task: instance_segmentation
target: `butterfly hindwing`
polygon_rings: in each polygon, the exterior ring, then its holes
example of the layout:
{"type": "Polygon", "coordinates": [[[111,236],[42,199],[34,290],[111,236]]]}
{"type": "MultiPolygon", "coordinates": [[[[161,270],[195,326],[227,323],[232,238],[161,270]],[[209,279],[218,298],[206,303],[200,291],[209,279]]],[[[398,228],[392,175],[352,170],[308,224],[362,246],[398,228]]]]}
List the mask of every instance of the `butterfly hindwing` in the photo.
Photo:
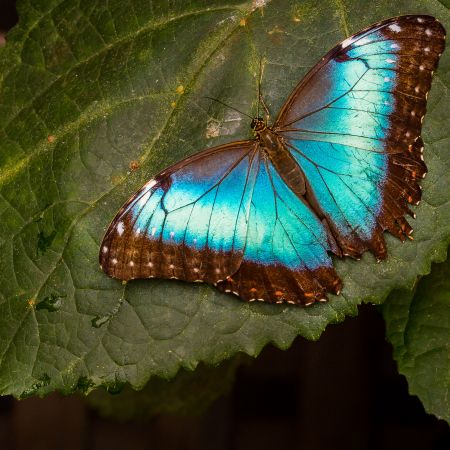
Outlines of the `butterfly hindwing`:
{"type": "Polygon", "coordinates": [[[242,262],[238,271],[229,278],[218,284],[218,288],[226,292],[232,292],[244,299],[250,301],[258,300],[273,303],[287,302],[297,304],[311,304],[317,301],[326,301],[326,292],[338,293],[341,287],[341,282],[333,267],[332,261],[328,253],[330,249],[325,228],[321,222],[306,203],[295,195],[285,183],[268,158],[261,152],[259,156],[259,168],[252,197],[246,246],[242,262]]]}
{"type": "Polygon", "coordinates": [[[245,141],[222,146],[199,153],[163,171],[136,193],[119,212],[106,233],[100,252],[100,263],[104,271],[113,277],[125,280],[150,277],[183,279],[189,281],[204,281],[213,283],[234,273],[238,268],[244,252],[250,203],[257,169],[253,163],[257,142],[245,141]]]}
{"type": "Polygon", "coordinates": [[[308,185],[308,198],[326,218],[343,253],[358,257],[368,248],[380,259],[385,257],[386,249],[382,233],[385,229],[402,239],[410,235],[412,229],[404,217],[410,210],[408,204],[418,204],[422,195],[418,181],[427,174],[422,154],[421,126],[426,109],[426,100],[432,76],[444,47],[445,31],[437,20],[428,16],[404,16],[379,23],[347,39],[328,53],[299,84],[281,111],[274,128],[283,138],[305,174],[308,185]]]}

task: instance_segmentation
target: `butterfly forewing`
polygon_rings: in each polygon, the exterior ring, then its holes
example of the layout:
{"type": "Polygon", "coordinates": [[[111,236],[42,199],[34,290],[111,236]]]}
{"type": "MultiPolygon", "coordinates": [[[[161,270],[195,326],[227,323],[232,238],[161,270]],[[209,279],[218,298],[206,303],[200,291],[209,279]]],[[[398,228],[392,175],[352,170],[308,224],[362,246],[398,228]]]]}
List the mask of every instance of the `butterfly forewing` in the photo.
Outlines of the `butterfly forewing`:
{"type": "Polygon", "coordinates": [[[236,272],[242,259],[246,237],[250,204],[257,169],[253,162],[257,142],[246,141],[229,144],[202,152],[165,170],[150,181],[121,209],[106,233],[100,252],[100,263],[104,271],[111,276],[124,280],[153,277],[182,279],[189,281],[205,281],[214,283],[236,272]]]}
{"type": "Polygon", "coordinates": [[[421,126],[426,109],[426,98],[431,86],[431,79],[439,58],[444,49],[445,31],[437,20],[428,16],[404,16],[383,21],[347,39],[330,51],[296,88],[283,108],[276,122],[275,129],[282,135],[307,178],[309,200],[324,215],[343,253],[358,257],[368,248],[380,259],[387,255],[382,232],[387,230],[402,239],[411,234],[412,229],[404,217],[410,210],[408,204],[418,204],[422,195],[418,182],[426,173],[422,152],[421,126]]]}

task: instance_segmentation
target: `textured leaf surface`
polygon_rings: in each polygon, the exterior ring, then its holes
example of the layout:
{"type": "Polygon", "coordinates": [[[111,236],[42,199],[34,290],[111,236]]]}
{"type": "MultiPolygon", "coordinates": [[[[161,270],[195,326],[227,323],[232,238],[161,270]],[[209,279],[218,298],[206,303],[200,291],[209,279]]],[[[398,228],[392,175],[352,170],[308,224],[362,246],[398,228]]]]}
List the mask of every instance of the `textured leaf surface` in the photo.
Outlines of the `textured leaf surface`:
{"type": "Polygon", "coordinates": [[[422,401],[427,411],[450,422],[449,390],[450,384],[450,364],[449,355],[450,317],[448,310],[450,303],[450,258],[446,262],[434,265],[431,274],[421,279],[415,291],[393,291],[382,308],[383,314],[386,321],[386,330],[387,336],[394,349],[394,357],[397,362],[399,371],[406,376],[411,394],[416,394],[422,401]]]}
{"type": "Polygon", "coordinates": [[[200,149],[249,136],[249,120],[203,97],[211,95],[254,115],[256,109],[258,68],[261,54],[267,59],[262,89],[274,116],[298,80],[339,40],[378,20],[405,13],[428,13],[437,16],[450,30],[450,13],[441,3],[420,1],[389,2],[335,1],[274,1],[270,2],[200,1],[61,1],[32,2],[19,1],[20,20],[0,54],[0,283],[0,392],[17,396],[44,394],[56,389],[67,391],[128,382],[142,388],[152,374],[171,378],[181,366],[192,370],[201,360],[214,365],[240,351],[255,356],[268,341],[286,349],[298,334],[317,340],[326,325],[356,313],[359,302],[381,303],[393,288],[411,287],[417,275],[429,273],[431,261],[443,260],[450,234],[450,155],[449,151],[450,53],[444,54],[429,99],[429,111],[423,128],[429,174],[424,181],[424,199],[417,211],[415,241],[403,244],[388,236],[389,259],[378,265],[369,254],[360,261],[336,261],[336,266],[346,285],[342,295],[327,304],[304,309],[294,307],[245,304],[209,287],[177,282],[142,280],[124,285],[105,276],[98,268],[97,252],[106,227],[121,204],[152,175],[169,164],[200,149]]]}

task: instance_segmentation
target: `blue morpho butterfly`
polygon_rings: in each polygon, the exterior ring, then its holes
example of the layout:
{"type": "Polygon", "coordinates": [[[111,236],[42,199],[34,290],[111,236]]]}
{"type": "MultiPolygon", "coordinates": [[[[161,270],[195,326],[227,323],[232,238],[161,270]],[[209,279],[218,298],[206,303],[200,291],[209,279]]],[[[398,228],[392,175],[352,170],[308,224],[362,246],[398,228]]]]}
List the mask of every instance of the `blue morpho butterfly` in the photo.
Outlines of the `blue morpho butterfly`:
{"type": "Polygon", "coordinates": [[[417,205],[422,197],[418,181],[426,175],[420,134],[433,72],[444,49],[445,30],[434,17],[409,15],[390,19],[376,24],[348,38],[327,53],[296,87],[282,108],[274,124],[270,127],[259,117],[250,122],[256,139],[233,142],[197,153],[162,171],[140,189],[120,210],[107,231],[100,249],[100,265],[109,276],[124,280],[152,277],[206,282],[246,300],[309,305],[317,301],[327,301],[326,292],[339,294],[342,283],[335,270],[330,255],[359,257],[367,249],[379,260],[385,259],[387,252],[383,234],[384,229],[403,241],[412,234],[412,229],[404,215],[414,216],[408,205],[417,205]]]}

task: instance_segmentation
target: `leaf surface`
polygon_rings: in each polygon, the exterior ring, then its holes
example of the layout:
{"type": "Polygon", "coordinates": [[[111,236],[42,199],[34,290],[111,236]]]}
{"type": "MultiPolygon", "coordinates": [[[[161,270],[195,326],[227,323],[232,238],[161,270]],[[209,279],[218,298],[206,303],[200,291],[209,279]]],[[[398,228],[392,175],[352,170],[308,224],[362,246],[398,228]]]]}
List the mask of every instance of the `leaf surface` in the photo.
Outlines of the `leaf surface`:
{"type": "Polygon", "coordinates": [[[394,357],[397,362],[399,372],[405,375],[408,381],[410,393],[419,396],[426,410],[440,418],[450,421],[449,389],[450,385],[450,366],[449,353],[450,317],[448,310],[450,303],[450,258],[443,263],[434,265],[431,274],[421,279],[415,291],[400,290],[392,292],[381,308],[386,322],[386,334],[394,349],[394,357]]]}
{"type": "Polygon", "coordinates": [[[98,266],[98,249],[106,227],[122,203],[147,180],[164,167],[203,148],[250,136],[249,120],[205,97],[215,97],[253,115],[257,109],[257,73],[262,54],[266,60],[262,90],[274,117],[299,79],[339,40],[376,21],[404,13],[427,13],[437,16],[450,30],[450,13],[441,3],[428,1],[372,2],[370,7],[361,1],[173,1],[111,1],[81,2],[73,0],[37,2],[23,0],[18,3],[20,22],[8,35],[8,43],[0,52],[0,163],[0,392],[18,397],[60,390],[67,392],[104,385],[129,383],[135,388],[144,387],[150,376],[173,377],[180,368],[194,369],[200,361],[216,364],[240,352],[255,356],[269,342],[286,349],[297,335],[316,340],[328,323],[342,321],[346,315],[354,315],[360,302],[381,303],[393,288],[410,288],[419,274],[429,273],[431,262],[443,260],[450,234],[450,155],[449,151],[450,53],[444,53],[429,99],[429,111],[424,124],[425,155],[430,173],[423,183],[424,200],[416,210],[415,241],[404,244],[387,235],[389,258],[379,265],[368,253],[358,262],[346,259],[334,262],[346,285],[341,296],[332,298],[329,304],[303,309],[295,307],[245,304],[210,287],[172,281],[140,280],[124,285],[103,275],[98,266]]]}

